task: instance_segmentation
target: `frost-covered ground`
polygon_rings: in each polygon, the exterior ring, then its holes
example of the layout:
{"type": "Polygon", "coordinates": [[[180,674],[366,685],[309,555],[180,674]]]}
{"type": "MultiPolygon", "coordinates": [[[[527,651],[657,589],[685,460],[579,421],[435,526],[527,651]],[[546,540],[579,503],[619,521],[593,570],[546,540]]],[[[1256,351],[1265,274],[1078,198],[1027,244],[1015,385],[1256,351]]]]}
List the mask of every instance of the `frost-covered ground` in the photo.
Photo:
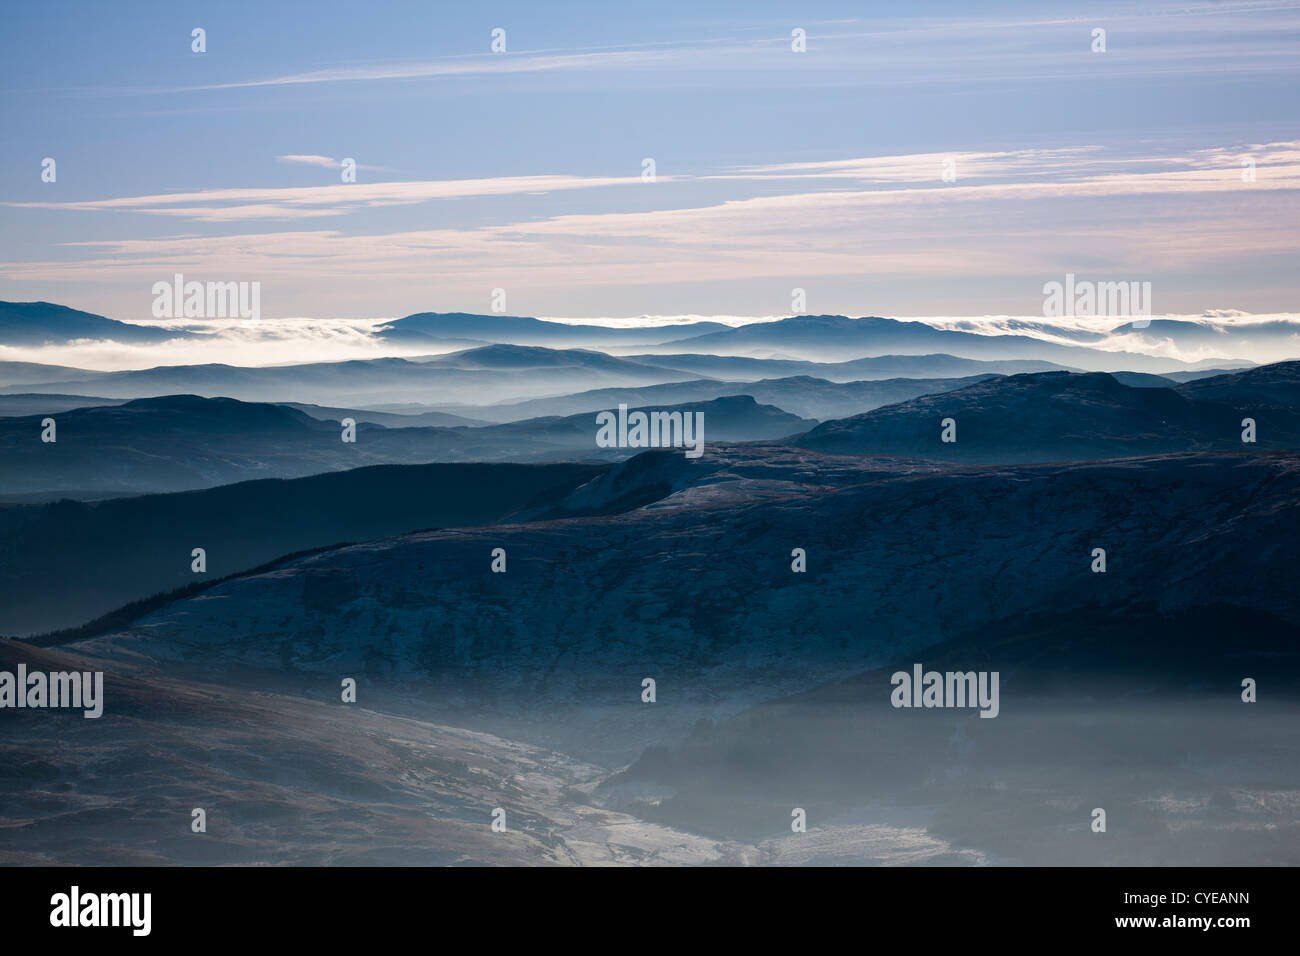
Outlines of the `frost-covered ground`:
{"type": "Polygon", "coordinates": [[[12,862],[979,864],[1077,862],[1300,862],[1296,634],[1290,546],[1300,531],[1300,461],[1287,454],[1198,454],[1058,465],[960,467],[753,446],[719,450],[698,464],[671,453],[639,457],[573,493],[572,510],[655,486],[657,502],[614,517],[578,517],[406,535],[321,552],[166,605],[123,629],[49,650],[7,642],[0,657],[50,669],[102,669],[109,674],[104,718],[8,711],[0,725],[0,860],[12,862]],[[996,720],[890,709],[888,672],[915,662],[1003,674],[1002,714],[996,720]],[[1088,813],[1099,804],[1111,813],[1110,843],[1088,832],[1088,813]],[[1238,700],[1242,675],[1259,679],[1259,704],[1238,700]],[[1107,548],[1108,572],[1091,573],[1092,548],[1107,548]],[[808,833],[790,832],[792,808],[807,810],[808,833]],[[189,831],[194,807],[208,811],[207,834],[189,831]],[[507,572],[491,572],[494,548],[506,550],[507,572]],[[791,570],[794,548],[806,550],[807,572],[791,570]],[[355,678],[357,703],[342,702],[340,687],[355,678]],[[491,830],[492,809],[505,810],[506,831],[491,830]],[[646,677],[655,680],[655,702],[641,699],[646,677]]]}

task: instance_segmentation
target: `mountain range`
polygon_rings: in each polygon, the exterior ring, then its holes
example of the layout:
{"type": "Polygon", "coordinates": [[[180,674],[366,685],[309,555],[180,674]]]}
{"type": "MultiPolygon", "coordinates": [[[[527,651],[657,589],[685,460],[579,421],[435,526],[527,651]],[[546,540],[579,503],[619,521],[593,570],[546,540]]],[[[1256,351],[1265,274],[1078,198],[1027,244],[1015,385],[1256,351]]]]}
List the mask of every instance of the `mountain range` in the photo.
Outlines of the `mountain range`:
{"type": "Polygon", "coordinates": [[[418,400],[428,403],[454,401],[472,394],[494,395],[498,400],[570,391],[576,383],[630,386],[690,378],[688,374],[585,350],[557,350],[508,346],[491,346],[416,360],[395,357],[260,367],[240,367],[220,364],[168,366],[106,373],[38,383],[30,382],[0,388],[0,392],[92,393],[117,398],[153,397],[181,393],[236,397],[249,401],[289,401],[333,405],[418,400]]]}
{"type": "Polygon", "coordinates": [[[172,339],[189,339],[196,333],[185,329],[171,329],[123,322],[49,302],[0,302],[0,346],[39,346],[49,344],[64,344],[77,340],[105,340],[133,344],[156,343],[172,339]]]}
{"type": "Polygon", "coordinates": [[[641,487],[653,502],[618,513],[405,534],[286,559],[64,637],[48,649],[12,643],[4,659],[106,670],[111,708],[90,734],[87,721],[10,721],[1,729],[10,759],[6,820],[41,802],[37,790],[59,780],[66,813],[29,830],[0,827],[2,857],[91,862],[111,851],[161,861],[296,862],[339,860],[622,861],[665,855],[687,862],[1201,862],[1295,862],[1295,824],[1284,803],[1298,786],[1289,743],[1300,723],[1294,653],[1300,614],[1289,588],[1291,541],[1300,530],[1300,463],[1292,453],[1191,453],[1102,462],[984,467],[819,454],[779,445],[717,446],[701,461],[649,451],[598,474],[560,499],[591,502],[641,487]],[[889,673],[920,660],[944,669],[996,669],[1003,676],[1000,716],[891,709],[889,673]],[[210,846],[151,837],[175,809],[209,805],[221,823],[210,846]],[[481,819],[503,806],[516,826],[515,842],[480,849],[456,822],[481,819]],[[1119,847],[1088,843],[1088,811],[1107,806],[1119,847]],[[67,746],[108,761],[113,772],[70,774],[67,746]],[[183,789],[158,791],[148,774],[190,765],[183,789]],[[1255,710],[1237,700],[1241,675],[1256,677],[1267,695],[1255,710]],[[808,810],[808,840],[789,840],[790,805],[808,810]],[[338,702],[339,678],[357,678],[360,711],[338,702]],[[341,813],[328,851],[312,835],[341,813]],[[1095,547],[1109,551],[1107,574],[1091,570],[1095,547]],[[656,703],[641,700],[645,677],[657,680],[656,703]],[[806,550],[807,572],[791,570],[794,547],[806,550]],[[496,548],[508,556],[505,574],[490,570],[496,548]],[[230,800],[232,774],[248,791],[230,800]]]}
{"type": "Polygon", "coordinates": [[[376,336],[393,343],[416,347],[465,341],[543,346],[558,348],[627,344],[655,344],[726,330],[728,326],[719,322],[704,321],[653,328],[616,328],[606,326],[552,322],[529,317],[496,314],[438,313],[427,312],[410,315],[380,327],[376,336]]]}
{"type": "Polygon", "coordinates": [[[1254,421],[1254,446],[1260,449],[1300,448],[1300,362],[1288,362],[1163,388],[1127,386],[1109,374],[1051,372],[998,378],[880,408],[850,418],[824,422],[797,440],[800,446],[825,452],[914,456],[943,460],[985,462],[1066,461],[1182,451],[1242,449],[1246,418],[1254,421]]]}
{"type": "Polygon", "coordinates": [[[1291,531],[1300,531],[1300,465],[1293,454],[1190,454],[1074,464],[976,467],[872,458],[825,457],[780,446],[717,446],[697,462],[668,451],[646,452],[569,494],[572,501],[591,503],[601,484],[625,497],[635,487],[652,489],[658,500],[623,514],[413,534],[329,551],[285,563],[274,571],[225,582],[145,616],[124,629],[78,642],[84,653],[146,653],[155,660],[200,661],[207,675],[283,670],[285,647],[295,647],[290,674],[326,676],[342,668],[369,674],[374,681],[415,682],[417,694],[445,699],[439,680],[488,699],[526,674],[549,674],[511,706],[563,716],[551,744],[583,757],[634,752],[636,739],[621,741],[610,724],[582,716],[649,668],[690,699],[742,703],[747,680],[811,687],[825,674],[899,659],[988,623],[1019,614],[1159,599],[1164,611],[1222,601],[1300,624],[1300,610],[1276,578],[1287,565],[1291,531]],[[508,554],[507,574],[491,573],[491,551],[500,546],[508,554]],[[1090,572],[1096,546],[1108,551],[1107,574],[1090,572]],[[792,574],[791,549],[806,550],[808,571],[792,574]],[[1023,522],[1025,514],[1053,515],[1052,521],[1023,522]]]}
{"type": "MultiPolygon", "coordinates": [[[[736,329],[717,322],[622,331],[506,316],[424,313],[359,333],[385,357],[267,366],[204,363],[109,372],[0,362],[0,634],[0,668],[105,671],[104,715],[7,709],[0,723],[0,863],[206,864],[1299,864],[1300,606],[1291,583],[1300,515],[1300,362],[1248,362],[1234,318],[1120,329],[1019,319],[909,321],[805,315],[736,329]],[[620,406],[704,415],[703,454],[596,446],[596,413],[620,406]],[[893,677],[918,667],[1000,680],[996,720],[974,706],[898,708],[893,677]],[[189,833],[191,808],[208,808],[208,833],[189,833]],[[1089,830],[1094,807],[1109,813],[1109,835],[1089,830]],[[807,833],[791,832],[792,807],[807,813],[807,833]],[[495,807],[510,817],[505,834],[488,826],[495,807]],[[53,417],[58,441],[40,440],[53,417]]],[[[51,324],[44,342],[114,341],[90,319],[51,324]]],[[[222,348],[225,332],[198,333],[174,349],[222,348]]],[[[16,311],[9,332],[39,329],[40,312],[16,311]]],[[[109,350],[153,360],[150,341],[109,350]]],[[[1283,352],[1288,323],[1262,331],[1283,352]]]]}
{"type": "MultiPolygon", "coordinates": [[[[526,462],[616,460],[636,453],[636,448],[600,448],[596,443],[598,428],[595,414],[548,417],[480,427],[417,426],[394,428],[362,421],[355,425],[355,442],[344,442],[342,423],[318,419],[290,406],[184,395],[134,400],[117,405],[73,409],[54,415],[56,442],[42,442],[44,415],[0,418],[0,499],[31,502],[196,489],[262,477],[290,478],[375,464],[488,461],[526,462]]],[[[687,403],[654,410],[705,415],[704,441],[742,441],[780,438],[805,432],[814,422],[756,402],[750,396],[728,396],[705,402],[687,403]]]]}
{"type": "Polygon", "coordinates": [[[875,317],[853,318],[835,315],[803,315],[766,323],[756,323],[665,343],[657,351],[709,352],[722,355],[781,356],[828,362],[848,355],[944,353],[967,358],[1053,361],[1092,370],[1109,370],[1119,367],[1146,372],[1172,371],[1187,367],[1185,363],[1137,352],[1107,350],[1018,334],[990,334],[934,327],[924,322],[875,317]]]}
{"type": "MultiPolygon", "coordinates": [[[[1050,320],[972,320],[931,323],[874,316],[800,315],[736,326],[710,321],[626,328],[545,320],[522,316],[424,312],[380,324],[364,333],[378,346],[449,351],[493,344],[642,352],[706,354],[831,362],[882,354],[919,355],[941,353],[972,359],[1047,361],[1098,372],[1126,368],[1137,371],[1164,372],[1228,365],[1211,359],[1186,362],[1164,356],[1170,352],[1193,355],[1209,350],[1252,358],[1263,349],[1290,359],[1300,353],[1300,329],[1292,319],[1241,321],[1205,316],[1201,320],[1148,318],[1142,325],[1117,319],[1110,329],[1089,329],[1050,320]]],[[[0,345],[29,347],[93,341],[145,345],[172,340],[218,341],[217,333],[182,327],[127,323],[48,302],[0,302],[0,345]]]]}
{"type": "MultiPolygon", "coordinates": [[[[510,465],[432,464],[364,467],[289,480],[269,479],[241,482],[198,491],[81,502],[71,500],[0,508],[0,535],[7,544],[0,554],[0,634],[21,635],[77,626],[135,601],[247,570],[288,554],[351,541],[364,541],[420,529],[489,525],[538,508],[569,514],[562,502],[570,493],[612,467],[599,464],[510,465]],[[205,549],[203,571],[194,571],[192,550],[205,549]]],[[[611,511],[643,502],[637,495],[599,503],[591,512],[611,511]]]]}

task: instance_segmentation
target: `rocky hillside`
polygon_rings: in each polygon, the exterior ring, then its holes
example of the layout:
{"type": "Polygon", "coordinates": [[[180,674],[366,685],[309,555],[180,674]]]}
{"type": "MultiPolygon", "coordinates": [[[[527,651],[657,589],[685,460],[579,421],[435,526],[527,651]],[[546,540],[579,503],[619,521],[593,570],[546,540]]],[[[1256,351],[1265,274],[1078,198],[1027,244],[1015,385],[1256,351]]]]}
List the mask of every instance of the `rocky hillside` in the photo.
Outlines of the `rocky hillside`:
{"type": "Polygon", "coordinates": [[[185,672],[332,694],[342,676],[355,675],[372,683],[393,707],[401,697],[487,721],[489,727],[605,759],[626,759],[667,730],[891,660],[996,620],[1049,608],[1057,612],[1154,602],[1163,612],[1217,602],[1259,610],[1293,623],[1300,612],[1290,586],[1291,543],[1300,531],[1300,458],[1294,455],[1202,454],[1062,465],[954,469],[923,462],[836,458],[765,446],[720,447],[696,464],[670,453],[646,454],[574,491],[569,506],[591,509],[644,483],[668,496],[625,514],[406,535],[328,551],[217,586],[162,608],[123,630],[80,642],[81,652],[116,659],[144,655],[185,672]],[[643,677],[657,679],[660,703],[649,709],[638,702],[643,677]],[[807,573],[792,572],[792,549],[806,549],[807,573]],[[492,572],[492,552],[506,551],[507,572],[492,572]],[[1097,547],[1106,551],[1107,572],[1092,572],[1097,547]]]}
{"type": "Polygon", "coordinates": [[[825,422],[796,440],[798,446],[833,453],[908,455],[951,461],[1002,463],[1073,460],[1243,448],[1282,449],[1300,447],[1300,363],[1291,362],[1199,380],[1171,388],[1132,387],[1105,373],[1044,372],[992,379],[948,392],[923,396],[844,419],[825,422]],[[1242,443],[1242,421],[1247,418],[1255,420],[1255,445],[1242,443]],[[954,425],[944,433],[949,418],[954,425]]]}

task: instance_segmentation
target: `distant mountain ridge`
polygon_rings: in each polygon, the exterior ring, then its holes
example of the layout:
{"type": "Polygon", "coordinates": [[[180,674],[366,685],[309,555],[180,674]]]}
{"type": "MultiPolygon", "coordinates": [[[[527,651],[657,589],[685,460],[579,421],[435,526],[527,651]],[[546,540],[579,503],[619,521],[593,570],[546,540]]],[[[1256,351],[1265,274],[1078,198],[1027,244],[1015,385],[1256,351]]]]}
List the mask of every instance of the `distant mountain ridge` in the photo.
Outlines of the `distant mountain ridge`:
{"type": "Polygon", "coordinates": [[[692,353],[645,353],[624,355],[629,360],[725,380],[752,380],[807,375],[835,382],[903,378],[935,378],[1061,370],[1076,371],[1080,369],[1051,362],[1029,360],[971,359],[940,353],[910,355],[886,354],[833,362],[692,353]]]}
{"type": "Polygon", "coordinates": [[[192,338],[196,334],[190,331],[127,323],[48,302],[0,302],[0,345],[17,346],[38,346],[46,344],[64,344],[78,339],[107,340],[125,343],[156,343],[174,339],[192,338]]]}
{"type": "MultiPolygon", "coordinates": [[[[173,395],[125,402],[119,405],[72,409],[55,415],[56,443],[41,441],[43,415],[0,418],[0,498],[28,501],[70,497],[83,498],[165,491],[184,491],[258,478],[291,478],[370,465],[440,462],[502,462],[615,461],[638,453],[639,447],[598,447],[596,415],[550,416],[503,424],[472,427],[418,426],[391,428],[361,421],[356,424],[355,442],[343,442],[341,423],[317,418],[287,405],[185,395],[173,395]]],[[[779,439],[805,432],[814,423],[742,395],[652,409],[660,411],[704,414],[703,442],[779,439]]]]}
{"type": "Polygon", "coordinates": [[[645,673],[671,675],[673,694],[655,720],[675,720],[683,736],[700,716],[724,716],[753,701],[753,691],[794,693],[846,673],[912,657],[923,648],[1017,614],[1122,607],[1157,596],[1167,612],[1222,600],[1300,625],[1300,610],[1285,583],[1300,522],[1300,461],[1294,453],[1202,453],[1062,464],[974,467],[872,458],[845,459],[779,446],[720,447],[697,463],[667,452],[646,452],[600,477],[675,488],[652,505],[613,516],[413,534],[315,554],[264,574],[243,576],[76,645],[78,652],[111,660],[145,657],[231,683],[273,673],[282,681],[313,680],[337,697],[338,673],[367,673],[375,684],[402,683],[437,707],[459,698],[484,724],[544,735],[546,744],[623,763],[647,732],[635,699],[645,673]],[[509,574],[491,574],[488,558],[495,546],[509,554],[509,574]],[[1090,572],[1091,550],[1108,549],[1108,574],[1090,572]],[[791,548],[807,549],[807,574],[791,573],[791,548]]]}
{"type": "MultiPolygon", "coordinates": [[[[1037,360],[1096,371],[1124,368],[1151,373],[1237,366],[1261,347],[1299,352],[1300,322],[1290,318],[1231,324],[1213,319],[1150,318],[1140,325],[1117,318],[1110,330],[1086,330],[1044,319],[946,320],[934,322],[886,317],[806,314],[734,325],[705,319],[676,324],[633,327],[557,321],[519,315],[419,312],[375,326],[365,333],[376,343],[430,350],[475,348],[494,344],[565,348],[683,352],[835,362],[869,355],[946,353],[968,359],[1037,360]],[[1183,352],[1240,348],[1236,360],[1212,359],[1188,363],[1160,356],[1170,343],[1183,352]],[[1114,350],[1131,344],[1151,352],[1114,350]]],[[[52,302],[0,302],[0,345],[37,347],[48,344],[65,345],[79,340],[153,344],[174,339],[214,337],[214,332],[124,322],[52,302]]]]}
{"type": "Polygon", "coordinates": [[[495,314],[445,313],[426,312],[409,315],[379,328],[375,335],[389,341],[411,345],[467,339],[509,344],[554,346],[611,343],[634,343],[655,344],[728,329],[726,324],[709,321],[667,326],[626,328],[553,322],[530,317],[495,314]]]}
{"type": "Polygon", "coordinates": [[[25,364],[7,379],[5,363],[0,363],[0,394],[91,394],[120,399],[187,393],[235,397],[241,400],[315,404],[332,408],[420,404],[423,411],[437,410],[476,418],[475,408],[567,395],[599,388],[628,388],[712,379],[734,382],[806,376],[838,383],[900,378],[929,379],[1061,369],[1056,363],[1031,361],[981,361],[944,355],[882,356],[835,363],[755,359],[729,356],[633,354],[618,356],[588,349],[559,349],[501,344],[429,356],[366,359],[257,367],[244,367],[220,364],[167,366],[116,372],[93,372],[55,367],[42,377],[39,366],[25,364]]]}
{"type": "MultiPolygon", "coordinates": [[[[86,503],[70,501],[0,508],[0,535],[9,545],[0,551],[0,634],[14,635],[79,625],[131,601],[246,570],[289,553],[350,541],[362,541],[433,527],[480,526],[500,521],[519,511],[558,507],[567,494],[611,468],[606,464],[431,464],[374,466],[285,480],[263,479],[174,494],[156,494],[86,503]],[[205,571],[193,572],[191,550],[197,546],[205,550],[205,571]]],[[[620,506],[612,500],[601,505],[607,511],[620,506]]]]}
{"type": "Polygon", "coordinates": [[[923,396],[841,420],[825,422],[794,441],[798,446],[825,452],[914,456],[938,460],[1001,463],[1080,460],[1189,451],[1290,449],[1300,447],[1300,362],[1289,362],[1190,382],[1170,388],[1132,387],[1105,373],[1037,373],[992,379],[944,393],[923,396]],[[1245,418],[1255,420],[1255,443],[1242,442],[1245,418]]]}
{"type": "Polygon", "coordinates": [[[42,392],[74,393],[88,391],[114,398],[131,398],[193,393],[210,397],[234,395],[244,401],[298,402],[338,406],[344,403],[361,405],[420,396],[425,402],[454,400],[474,391],[505,398],[571,391],[582,384],[641,385],[691,378],[688,373],[581,349],[559,350],[525,346],[496,345],[415,359],[391,357],[327,362],[248,367],[219,364],[171,366],[94,374],[84,377],[0,387],[0,392],[42,392]]]}
{"type": "Polygon", "coordinates": [[[798,416],[822,420],[851,416],[875,407],[934,392],[940,392],[962,387],[992,376],[984,375],[959,378],[914,379],[905,378],[837,383],[809,376],[796,376],[747,382],[722,382],[706,379],[633,388],[592,390],[558,397],[536,399],[514,404],[476,407],[474,414],[506,421],[544,415],[568,415],[584,411],[611,408],[622,402],[637,407],[705,400],[726,396],[749,395],[762,404],[773,405],[798,416]]]}
{"type": "Polygon", "coordinates": [[[1187,369],[1189,364],[1135,352],[1111,351],[1074,344],[1062,344],[1027,335],[999,333],[985,334],[962,330],[938,328],[921,321],[892,319],[878,316],[855,318],[839,315],[798,315],[773,322],[755,323],[665,343],[661,350],[701,351],[738,355],[755,355],[761,352],[796,354],[800,358],[821,361],[884,353],[945,353],[966,358],[1035,360],[1056,362],[1096,371],[1122,367],[1136,371],[1155,372],[1187,369]]]}

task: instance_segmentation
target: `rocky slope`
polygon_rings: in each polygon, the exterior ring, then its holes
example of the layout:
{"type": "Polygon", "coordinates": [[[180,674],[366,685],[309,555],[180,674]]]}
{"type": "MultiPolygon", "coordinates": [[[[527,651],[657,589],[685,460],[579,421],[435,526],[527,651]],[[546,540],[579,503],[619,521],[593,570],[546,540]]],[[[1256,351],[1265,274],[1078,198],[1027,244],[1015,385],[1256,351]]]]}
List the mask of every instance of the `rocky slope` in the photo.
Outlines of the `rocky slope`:
{"type": "Polygon", "coordinates": [[[715,449],[697,464],[672,454],[646,454],[577,490],[568,505],[587,508],[647,483],[668,496],[627,514],[407,535],[329,551],[222,584],[154,612],[124,630],[79,642],[80,652],[112,659],[147,657],[176,671],[327,693],[346,675],[360,676],[396,708],[404,701],[484,722],[481,726],[601,760],[623,761],[664,733],[923,648],[995,620],[1043,609],[1114,608],[1153,600],[1162,612],[1222,601],[1295,621],[1300,611],[1288,583],[1290,543],[1300,531],[1300,459],[1293,455],[1201,454],[1050,466],[945,469],[933,463],[828,457],[757,445],[715,449]],[[639,702],[643,677],[656,678],[659,701],[652,707],[639,702]],[[1095,547],[1107,550],[1107,573],[1091,572],[1095,547]],[[794,548],[807,551],[807,573],[790,570],[794,548]],[[496,547],[507,552],[506,574],[489,569],[496,547]]]}
{"type": "MultiPolygon", "coordinates": [[[[451,462],[615,461],[637,453],[638,448],[598,447],[596,414],[540,418],[480,427],[387,427],[362,421],[356,425],[354,442],[343,442],[341,423],[320,420],[290,406],[172,394],[163,398],[140,399],[109,407],[79,408],[56,414],[57,442],[42,441],[44,414],[0,419],[0,495],[12,501],[39,501],[199,489],[258,478],[295,478],[370,465],[451,462]]],[[[815,423],[741,394],[675,406],[652,406],[652,410],[704,415],[704,442],[781,439],[805,431],[815,423]]]]}
{"type": "Polygon", "coordinates": [[[823,423],[796,440],[800,447],[835,453],[910,455],[941,460],[992,463],[1076,460],[1176,452],[1254,448],[1279,449],[1300,447],[1300,363],[1291,362],[1200,380],[1171,388],[1132,387],[1105,373],[1078,374],[1050,372],[996,378],[952,391],[923,396],[852,417],[823,423]],[[1242,444],[1243,419],[1255,419],[1255,445],[1242,444]],[[955,441],[944,441],[944,421],[955,422],[955,441]]]}
{"type": "Polygon", "coordinates": [[[0,667],[99,668],[108,673],[104,717],[8,710],[0,721],[0,860],[7,862],[537,863],[1300,862],[1295,767],[1296,628],[1292,543],[1300,530],[1300,454],[1202,453],[1056,465],[973,467],[904,459],[829,456],[778,445],[715,446],[698,462],[667,451],[642,454],[597,475],[563,498],[537,505],[522,523],[402,535],[297,558],[169,603],[124,626],[51,649],[0,640],[0,667]],[[911,663],[1005,672],[1001,716],[890,709],[883,674],[911,663]],[[1100,804],[1112,814],[1113,843],[1093,841],[1087,814],[1100,804]],[[1242,669],[1259,679],[1260,704],[1238,701],[1242,669]],[[620,515],[579,516],[641,495],[647,502],[620,515]],[[188,831],[191,808],[209,809],[207,838],[188,831]],[[809,833],[789,833],[791,806],[808,810],[809,833]],[[492,808],[506,809],[510,830],[491,833],[492,808]],[[807,549],[807,572],[791,572],[791,549],[807,549]],[[341,702],[343,679],[357,680],[357,703],[341,702]],[[1096,547],[1107,549],[1107,572],[1091,572],[1096,547]],[[494,548],[506,551],[506,573],[491,572],[494,548]],[[656,701],[642,701],[644,678],[656,680],[656,701]]]}

